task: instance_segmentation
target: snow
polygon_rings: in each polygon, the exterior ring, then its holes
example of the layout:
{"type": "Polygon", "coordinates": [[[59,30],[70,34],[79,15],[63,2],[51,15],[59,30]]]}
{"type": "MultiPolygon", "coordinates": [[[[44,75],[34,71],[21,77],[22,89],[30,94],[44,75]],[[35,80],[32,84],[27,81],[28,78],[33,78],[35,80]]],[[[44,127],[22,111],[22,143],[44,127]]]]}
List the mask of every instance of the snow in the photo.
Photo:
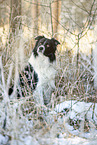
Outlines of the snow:
{"type": "Polygon", "coordinates": [[[97,145],[97,140],[93,141],[88,140],[77,137],[75,137],[73,138],[63,139],[65,138],[57,139],[59,138],[51,139],[42,139],[40,142],[40,144],[45,145],[43,144],[50,145],[97,145]]]}
{"type": "Polygon", "coordinates": [[[94,115],[94,119],[97,124],[97,112],[96,114],[97,110],[97,103],[93,104],[95,103],[87,103],[83,102],[71,101],[66,101],[62,103],[57,105],[55,109],[56,112],[61,112],[65,107],[68,111],[69,109],[68,117],[72,118],[70,119],[77,118],[83,120],[83,119],[86,113],[87,117],[87,120],[88,118],[90,122],[92,119],[93,109],[93,105],[95,105],[95,108],[94,113],[95,111],[94,115]]]}
{"type": "Polygon", "coordinates": [[[64,122],[65,120],[66,127],[72,134],[82,136],[80,137],[91,138],[97,138],[97,103],[93,104],[95,103],[76,102],[78,101],[66,101],[62,103],[57,105],[55,109],[55,111],[60,113],[63,112],[64,108],[65,108],[70,111],[66,114],[66,111],[65,114],[67,115],[63,116],[63,118],[62,118],[64,122]],[[73,126],[72,126],[67,122],[70,120],[72,120],[75,124],[76,126],[76,121],[80,121],[82,123],[77,124],[79,125],[79,129],[77,129],[75,130],[73,126]],[[82,129],[85,119],[87,120],[88,124],[87,128],[90,127],[89,131],[86,132],[86,133],[82,131],[82,129]],[[94,115],[93,114],[93,108],[93,107],[95,104],[94,115]],[[93,120],[92,118],[92,114],[93,116],[93,120]]]}
{"type": "MultiPolygon", "coordinates": [[[[97,145],[97,139],[93,140],[84,139],[79,137],[69,138],[64,139],[66,138],[59,138],[61,139],[56,138],[52,139],[49,138],[45,139],[41,139],[38,141],[34,138],[30,136],[27,137],[23,139],[25,140],[20,140],[22,141],[18,140],[14,140],[10,143],[13,145],[18,145],[16,144],[21,145],[45,145],[43,144],[50,145],[97,145]]],[[[6,138],[2,140],[1,134],[0,136],[0,145],[6,144],[7,143],[7,139],[6,138]]]]}
{"type": "MultiPolygon", "coordinates": [[[[43,144],[50,145],[97,145],[97,103],[93,104],[95,103],[77,102],[79,101],[69,100],[71,101],[66,101],[57,105],[56,106],[52,111],[50,111],[46,117],[46,120],[49,126],[50,124],[52,127],[48,132],[44,133],[46,135],[42,135],[42,130],[40,130],[41,135],[38,134],[39,132],[36,135],[32,133],[33,129],[33,119],[29,121],[28,120],[29,115],[33,115],[31,113],[28,115],[24,116],[21,114],[21,110],[18,114],[17,113],[16,111],[19,106],[18,103],[14,103],[13,106],[9,106],[9,112],[7,118],[7,128],[8,132],[7,132],[12,138],[13,139],[9,140],[9,137],[0,131],[0,140],[0,145],[4,145],[9,143],[9,145],[35,145],[45,145],[43,144]],[[89,128],[88,130],[84,131],[84,122],[86,118],[87,124],[86,129],[89,128]],[[55,116],[57,119],[57,121],[54,120],[55,116]],[[16,138],[13,137],[14,133],[16,138]],[[18,118],[21,116],[21,119],[18,118]],[[94,109],[94,113],[93,115],[93,111],[94,109]],[[15,112],[17,115],[15,116],[15,112]],[[74,128],[75,126],[76,128],[76,129],[74,128]],[[13,119],[14,116],[15,118],[13,119]],[[58,137],[57,135],[58,132],[58,137]]],[[[0,104],[0,126],[2,126],[2,120],[4,120],[4,108],[3,104],[0,104]]],[[[0,127],[0,130],[1,130],[2,127],[0,127]]]]}
{"type": "Polygon", "coordinates": [[[8,136],[4,136],[0,134],[0,145],[5,144],[8,142],[8,136]]]}
{"type": "Polygon", "coordinates": [[[34,138],[30,136],[25,137],[24,139],[18,140],[13,140],[12,143],[14,145],[18,145],[16,144],[21,145],[39,145],[38,141],[34,138]]]}

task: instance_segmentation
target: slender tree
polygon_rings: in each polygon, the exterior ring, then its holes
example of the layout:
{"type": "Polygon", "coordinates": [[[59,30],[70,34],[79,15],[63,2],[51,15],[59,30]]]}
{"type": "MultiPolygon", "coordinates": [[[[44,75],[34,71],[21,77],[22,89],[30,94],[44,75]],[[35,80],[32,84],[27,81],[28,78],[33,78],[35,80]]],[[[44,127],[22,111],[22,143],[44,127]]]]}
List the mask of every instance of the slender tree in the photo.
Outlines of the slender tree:
{"type": "Polygon", "coordinates": [[[40,10],[39,4],[39,0],[33,0],[32,10],[33,24],[33,36],[37,36],[39,33],[39,8],[40,10]]]}
{"type": "Polygon", "coordinates": [[[9,34],[9,43],[11,44],[10,48],[11,52],[10,50],[10,55],[12,55],[12,59],[13,59],[15,63],[14,67],[15,66],[15,73],[16,75],[18,74],[17,70],[18,72],[19,63],[21,68],[22,68],[23,60],[24,56],[24,52],[22,33],[22,17],[21,19],[22,10],[21,8],[22,0],[10,0],[10,18],[9,23],[10,21],[9,34]]]}
{"type": "MultiPolygon", "coordinates": [[[[97,41],[95,44],[95,49],[93,49],[94,62],[95,73],[94,82],[94,87],[97,91],[97,41]]],[[[97,27],[95,27],[95,33],[94,33],[96,37],[97,31],[97,27]]]]}
{"type": "Polygon", "coordinates": [[[59,0],[54,0],[52,4],[52,17],[53,29],[53,33],[54,37],[57,37],[58,27],[59,22],[60,18],[61,6],[61,1],[59,0]]]}

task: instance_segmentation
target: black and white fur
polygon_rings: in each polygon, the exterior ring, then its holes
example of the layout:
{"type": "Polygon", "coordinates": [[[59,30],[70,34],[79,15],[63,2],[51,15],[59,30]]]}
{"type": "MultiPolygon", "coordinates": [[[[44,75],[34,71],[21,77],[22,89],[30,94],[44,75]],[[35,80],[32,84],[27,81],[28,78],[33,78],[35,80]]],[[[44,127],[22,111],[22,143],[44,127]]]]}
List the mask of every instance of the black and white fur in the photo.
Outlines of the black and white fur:
{"type": "MultiPolygon", "coordinates": [[[[41,105],[48,104],[50,101],[51,94],[52,92],[55,88],[55,84],[56,66],[56,58],[55,53],[57,48],[56,48],[58,44],[60,44],[57,40],[53,38],[51,39],[46,38],[43,36],[39,36],[35,38],[36,42],[36,43],[30,58],[28,62],[28,64],[25,68],[23,72],[19,74],[19,80],[18,85],[19,83],[17,90],[17,97],[20,97],[30,95],[33,93],[33,97],[36,103],[41,104],[41,105]]],[[[9,90],[9,94],[10,96],[12,92],[12,88],[10,88],[9,90]]]]}

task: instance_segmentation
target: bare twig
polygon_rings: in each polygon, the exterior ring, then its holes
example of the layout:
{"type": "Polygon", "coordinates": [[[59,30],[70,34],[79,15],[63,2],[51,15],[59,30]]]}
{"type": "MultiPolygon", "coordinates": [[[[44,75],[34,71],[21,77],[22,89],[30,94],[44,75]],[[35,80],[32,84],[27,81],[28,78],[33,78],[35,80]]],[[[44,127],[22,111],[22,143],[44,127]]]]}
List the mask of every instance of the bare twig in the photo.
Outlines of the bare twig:
{"type": "Polygon", "coordinates": [[[53,37],[53,27],[52,16],[53,18],[52,13],[52,7],[50,2],[50,10],[51,22],[52,34],[53,37]]]}
{"type": "Polygon", "coordinates": [[[89,15],[89,12],[87,10],[82,3],[81,1],[82,6],[83,5],[84,9],[82,8],[78,5],[72,0],[71,0],[74,5],[83,11],[87,12],[89,15]]]}

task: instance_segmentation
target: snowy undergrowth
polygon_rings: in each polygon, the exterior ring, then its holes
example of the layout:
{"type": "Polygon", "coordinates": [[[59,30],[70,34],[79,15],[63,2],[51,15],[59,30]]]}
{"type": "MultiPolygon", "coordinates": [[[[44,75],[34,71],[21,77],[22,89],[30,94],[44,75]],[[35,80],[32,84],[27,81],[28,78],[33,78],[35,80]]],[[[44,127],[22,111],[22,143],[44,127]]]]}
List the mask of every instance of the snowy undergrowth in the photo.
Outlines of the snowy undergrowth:
{"type": "MultiPolygon", "coordinates": [[[[7,80],[5,80],[4,73],[5,72],[6,72],[3,68],[2,62],[0,65],[1,66],[0,87],[1,98],[0,103],[0,145],[7,144],[18,145],[16,144],[23,145],[37,145],[41,144],[54,145],[64,145],[62,144],[69,145],[96,145],[97,143],[97,103],[88,103],[79,101],[77,101],[81,99],[77,98],[76,101],[72,101],[74,100],[66,101],[64,102],[59,104],[60,101],[57,101],[57,105],[53,108],[49,109],[44,106],[36,106],[31,98],[32,97],[27,98],[23,98],[19,100],[11,98],[9,98],[7,94],[8,90],[8,85],[10,84],[10,80],[12,75],[12,66],[11,64],[9,68],[9,72],[7,80]]],[[[76,77],[75,79],[74,86],[69,84],[71,83],[72,84],[71,78],[74,79],[73,75],[69,75],[73,71],[67,67],[64,67],[67,69],[64,69],[60,67],[62,71],[63,77],[60,73],[62,85],[59,84],[58,89],[58,95],[63,95],[64,98],[65,94],[65,90],[64,90],[67,86],[67,91],[69,97],[74,96],[72,89],[73,91],[77,85],[77,89],[78,88],[80,87],[76,84],[79,80],[76,81],[76,77]],[[59,89],[62,89],[62,92],[60,93],[59,89]],[[68,78],[65,81],[64,78],[68,78]],[[64,82],[68,82],[66,83],[64,85],[64,82]],[[68,93],[69,92],[71,92],[71,94],[68,93]]],[[[83,78],[79,77],[81,81],[78,83],[81,84],[83,78]]],[[[87,91],[88,94],[89,90],[86,82],[87,91]]],[[[87,72],[85,68],[84,73],[87,72]]],[[[78,90],[80,92],[82,88],[78,90]]],[[[17,75],[14,77],[17,78],[17,75]]],[[[59,83],[61,82],[58,79],[59,83]]],[[[83,89],[84,94],[84,90],[86,89],[83,89]]],[[[74,74],[75,76],[75,71],[74,74]]]]}
{"type": "Polygon", "coordinates": [[[72,100],[70,101],[66,101],[56,106],[55,111],[59,113],[62,117],[61,116],[60,120],[63,120],[65,127],[68,131],[74,135],[78,135],[78,136],[91,139],[93,138],[97,138],[97,103],[89,103],[73,101],[72,100]]]}
{"type": "MultiPolygon", "coordinates": [[[[3,133],[4,135],[8,135],[9,139],[13,140],[16,139],[24,137],[27,133],[28,135],[33,126],[33,121],[28,119],[28,116],[25,117],[22,112],[21,107],[20,109],[21,105],[21,101],[19,101],[19,102],[15,100],[14,102],[14,100],[6,104],[8,106],[5,106],[5,102],[3,101],[0,102],[0,129],[1,127],[0,131],[1,129],[0,133],[3,133]]],[[[22,101],[23,104],[25,102],[23,101],[22,101]]]]}
{"type": "MultiPolygon", "coordinates": [[[[39,117],[35,118],[34,114],[33,116],[33,111],[25,115],[24,114],[21,106],[26,103],[25,99],[17,101],[17,100],[10,101],[10,102],[7,108],[7,113],[6,113],[4,100],[0,102],[0,145],[5,144],[9,142],[11,144],[17,144],[21,145],[23,144],[27,145],[38,144],[59,144],[61,145],[63,143],[72,145],[81,144],[81,143],[84,145],[84,142],[86,142],[86,145],[92,145],[90,144],[96,145],[97,137],[97,103],[89,103],[73,101],[74,100],[66,101],[57,105],[54,109],[45,114],[46,109],[44,107],[43,112],[41,118],[40,118],[41,113],[39,114],[36,113],[39,117]],[[6,117],[6,126],[4,129],[4,121],[6,117]]],[[[24,105],[24,109],[28,109],[25,107],[24,105]]]]}

